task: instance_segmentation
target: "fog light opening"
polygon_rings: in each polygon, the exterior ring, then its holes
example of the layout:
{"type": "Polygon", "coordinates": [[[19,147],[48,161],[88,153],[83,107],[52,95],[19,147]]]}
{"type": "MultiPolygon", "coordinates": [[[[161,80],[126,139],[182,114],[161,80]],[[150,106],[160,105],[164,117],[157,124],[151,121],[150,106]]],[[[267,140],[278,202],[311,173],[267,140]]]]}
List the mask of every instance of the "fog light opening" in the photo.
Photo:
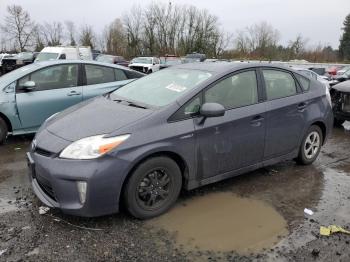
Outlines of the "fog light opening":
{"type": "Polygon", "coordinates": [[[87,186],[87,182],[83,181],[77,181],[77,187],[79,195],[80,203],[83,204],[85,203],[86,199],[87,186]]]}

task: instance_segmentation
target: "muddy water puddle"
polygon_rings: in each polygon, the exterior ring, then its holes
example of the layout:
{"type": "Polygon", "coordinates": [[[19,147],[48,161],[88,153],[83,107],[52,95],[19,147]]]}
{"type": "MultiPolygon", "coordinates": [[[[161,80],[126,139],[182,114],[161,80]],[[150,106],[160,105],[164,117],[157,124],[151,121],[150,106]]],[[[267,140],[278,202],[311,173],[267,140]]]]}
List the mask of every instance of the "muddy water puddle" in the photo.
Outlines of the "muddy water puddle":
{"type": "Polygon", "coordinates": [[[162,216],[151,220],[147,223],[153,227],[164,229],[170,233],[174,233],[177,244],[185,249],[191,250],[195,249],[226,252],[227,251],[234,251],[241,254],[260,251],[264,248],[271,247],[279,241],[279,238],[288,234],[287,224],[283,217],[269,205],[262,201],[246,198],[242,198],[230,193],[212,193],[207,195],[198,197],[184,201],[162,216]]]}

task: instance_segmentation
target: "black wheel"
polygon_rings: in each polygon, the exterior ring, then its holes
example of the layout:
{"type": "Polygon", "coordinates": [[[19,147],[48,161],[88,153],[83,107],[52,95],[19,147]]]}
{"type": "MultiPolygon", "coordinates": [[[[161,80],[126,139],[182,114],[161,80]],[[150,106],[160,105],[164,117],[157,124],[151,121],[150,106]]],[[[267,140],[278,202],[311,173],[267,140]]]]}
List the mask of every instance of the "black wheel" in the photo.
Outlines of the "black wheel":
{"type": "Polygon", "coordinates": [[[300,164],[307,165],[308,165],[314,162],[318,156],[320,152],[322,145],[323,139],[323,135],[321,130],[318,126],[314,125],[309,128],[304,137],[301,145],[299,150],[299,154],[297,158],[297,160],[300,164]]]}
{"type": "Polygon", "coordinates": [[[0,116],[0,144],[3,144],[5,141],[7,137],[8,133],[8,128],[6,123],[0,116]]]}
{"type": "Polygon", "coordinates": [[[344,123],[344,120],[339,120],[341,119],[334,118],[334,126],[339,127],[344,123]]]}
{"type": "Polygon", "coordinates": [[[176,201],[180,192],[182,184],[182,178],[180,169],[176,162],[167,157],[154,157],[145,161],[138,166],[132,174],[125,185],[123,199],[126,207],[130,214],[135,217],[141,219],[146,219],[154,217],[166,212],[176,201]]]}

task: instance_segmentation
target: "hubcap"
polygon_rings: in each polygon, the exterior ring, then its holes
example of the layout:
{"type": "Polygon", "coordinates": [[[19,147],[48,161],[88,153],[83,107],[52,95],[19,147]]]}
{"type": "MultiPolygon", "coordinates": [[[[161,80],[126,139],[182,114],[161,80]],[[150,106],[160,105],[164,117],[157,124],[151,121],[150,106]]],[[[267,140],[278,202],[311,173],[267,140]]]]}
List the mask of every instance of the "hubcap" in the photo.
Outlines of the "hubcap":
{"type": "Polygon", "coordinates": [[[137,195],[139,203],[146,208],[156,208],[162,205],[167,199],[169,195],[171,180],[169,175],[165,171],[161,169],[157,169],[147,174],[141,181],[138,187],[137,195]]]}
{"type": "Polygon", "coordinates": [[[320,137],[318,133],[319,132],[314,131],[310,133],[306,139],[304,146],[304,153],[307,159],[311,159],[318,153],[320,146],[320,137]]]}

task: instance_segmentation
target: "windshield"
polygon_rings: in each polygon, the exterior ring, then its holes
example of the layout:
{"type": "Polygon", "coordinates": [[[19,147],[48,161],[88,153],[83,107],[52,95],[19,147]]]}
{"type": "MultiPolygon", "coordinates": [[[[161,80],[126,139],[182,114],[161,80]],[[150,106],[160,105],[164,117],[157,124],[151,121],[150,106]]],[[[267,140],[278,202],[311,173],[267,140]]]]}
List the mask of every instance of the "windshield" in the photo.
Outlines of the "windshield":
{"type": "Polygon", "coordinates": [[[201,61],[200,58],[185,58],[184,61],[184,63],[188,63],[199,62],[201,61]]]}
{"type": "Polygon", "coordinates": [[[114,63],[113,58],[112,56],[100,55],[96,58],[96,61],[101,62],[110,63],[114,63]]]}
{"type": "Polygon", "coordinates": [[[200,83],[211,77],[211,73],[205,71],[182,69],[166,69],[149,75],[132,82],[114,91],[111,96],[113,100],[113,95],[120,97],[128,101],[134,101],[153,106],[161,107],[169,104],[192,89],[200,83]]]}
{"type": "Polygon", "coordinates": [[[57,53],[52,53],[40,52],[37,57],[35,61],[40,61],[55,60],[57,59],[59,54],[57,53]]]}
{"type": "Polygon", "coordinates": [[[152,64],[152,58],[144,57],[140,57],[138,58],[134,58],[132,61],[132,63],[136,63],[147,64],[152,64]]]}
{"type": "Polygon", "coordinates": [[[182,64],[182,63],[181,59],[175,58],[164,58],[166,59],[162,59],[161,62],[162,64],[169,65],[177,65],[182,64]]]}
{"type": "Polygon", "coordinates": [[[31,59],[33,58],[33,54],[29,52],[21,52],[23,53],[19,53],[17,56],[17,58],[24,59],[31,59]]]}

